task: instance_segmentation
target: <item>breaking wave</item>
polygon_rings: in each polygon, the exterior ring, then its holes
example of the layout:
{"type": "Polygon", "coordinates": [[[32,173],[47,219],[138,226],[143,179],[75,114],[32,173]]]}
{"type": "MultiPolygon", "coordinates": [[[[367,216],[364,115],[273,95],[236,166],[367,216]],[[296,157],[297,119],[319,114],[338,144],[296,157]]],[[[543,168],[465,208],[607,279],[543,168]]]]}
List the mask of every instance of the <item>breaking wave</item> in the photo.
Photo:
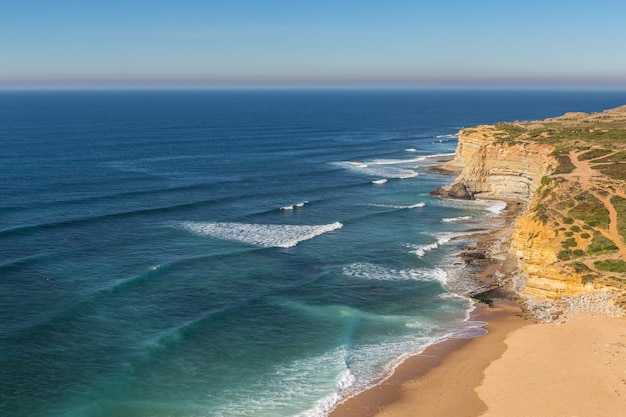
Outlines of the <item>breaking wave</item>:
{"type": "Polygon", "coordinates": [[[311,239],[322,234],[336,230],[343,227],[342,223],[338,222],[322,225],[307,226],[297,225],[248,224],[246,223],[224,222],[181,222],[177,225],[185,230],[196,234],[209,236],[220,239],[241,242],[263,247],[275,247],[288,248],[296,246],[300,242],[311,239]]]}
{"type": "Polygon", "coordinates": [[[367,280],[390,281],[407,281],[409,280],[427,282],[432,281],[438,281],[444,285],[447,280],[447,273],[443,270],[438,268],[430,269],[425,268],[409,269],[402,269],[400,270],[381,266],[369,263],[353,263],[343,268],[342,272],[345,276],[367,280]]]}
{"type": "Polygon", "coordinates": [[[293,210],[297,208],[301,208],[305,205],[309,203],[308,201],[301,201],[303,202],[296,203],[294,204],[281,207],[281,210],[288,211],[293,210]]]}
{"type": "Polygon", "coordinates": [[[445,223],[454,222],[459,222],[467,220],[469,220],[473,217],[469,216],[459,216],[461,217],[446,218],[442,218],[442,220],[441,221],[445,223]]]}
{"type": "Polygon", "coordinates": [[[370,204],[371,206],[378,207],[396,209],[410,209],[421,208],[425,206],[425,202],[421,202],[411,205],[402,205],[382,204],[370,204]]]}

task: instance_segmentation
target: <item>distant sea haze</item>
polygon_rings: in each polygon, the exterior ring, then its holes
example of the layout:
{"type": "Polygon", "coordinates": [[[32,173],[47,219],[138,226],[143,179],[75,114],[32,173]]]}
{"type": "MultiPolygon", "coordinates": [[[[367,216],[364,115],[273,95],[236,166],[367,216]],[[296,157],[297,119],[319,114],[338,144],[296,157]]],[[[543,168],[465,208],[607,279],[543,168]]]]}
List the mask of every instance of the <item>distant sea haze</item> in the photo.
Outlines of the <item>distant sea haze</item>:
{"type": "Polygon", "coordinates": [[[0,416],[229,416],[324,416],[341,397],[364,389],[391,371],[403,358],[445,338],[482,334],[482,326],[467,319],[473,302],[460,295],[477,284],[461,272],[457,252],[471,232],[500,226],[494,215],[505,206],[501,202],[451,201],[430,197],[428,192],[452,179],[428,168],[439,158],[454,154],[457,132],[461,127],[512,120],[536,120],[572,111],[598,111],[626,103],[626,93],[562,92],[347,91],[97,92],[0,92],[0,189],[0,293],[2,297],[0,328],[0,416]]]}

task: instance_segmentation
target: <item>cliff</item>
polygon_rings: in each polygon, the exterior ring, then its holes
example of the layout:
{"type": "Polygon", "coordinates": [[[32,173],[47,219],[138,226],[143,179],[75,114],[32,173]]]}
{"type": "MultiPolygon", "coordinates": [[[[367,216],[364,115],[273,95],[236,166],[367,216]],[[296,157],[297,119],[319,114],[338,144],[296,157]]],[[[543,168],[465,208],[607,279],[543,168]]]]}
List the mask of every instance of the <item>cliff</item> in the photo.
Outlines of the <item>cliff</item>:
{"type": "Polygon", "coordinates": [[[523,210],[516,220],[514,230],[510,238],[510,251],[517,259],[516,283],[521,295],[532,298],[557,300],[566,297],[601,291],[610,291],[619,304],[626,300],[626,106],[599,113],[568,113],[561,117],[532,122],[501,123],[460,130],[455,158],[441,168],[460,172],[454,183],[432,192],[445,197],[499,199],[522,204],[523,210]]]}
{"type": "Polygon", "coordinates": [[[542,177],[554,171],[559,162],[551,154],[555,148],[549,145],[532,143],[516,143],[511,145],[498,141],[505,132],[497,129],[493,126],[479,126],[471,129],[464,129],[459,132],[459,140],[454,159],[445,165],[444,169],[461,171],[459,176],[452,185],[439,190],[439,194],[448,192],[448,196],[459,196],[454,193],[450,195],[449,191],[454,189],[454,184],[463,184],[468,192],[467,197],[521,201],[525,202],[530,200],[534,192],[539,186],[542,177]]]}

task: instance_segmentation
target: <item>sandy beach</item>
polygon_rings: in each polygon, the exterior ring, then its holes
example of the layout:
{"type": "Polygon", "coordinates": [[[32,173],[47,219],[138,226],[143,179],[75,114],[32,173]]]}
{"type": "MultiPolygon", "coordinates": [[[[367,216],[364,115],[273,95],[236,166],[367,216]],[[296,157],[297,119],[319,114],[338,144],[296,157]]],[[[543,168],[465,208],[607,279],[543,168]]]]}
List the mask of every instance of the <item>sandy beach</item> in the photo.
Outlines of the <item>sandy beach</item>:
{"type": "Polygon", "coordinates": [[[578,314],[564,324],[547,324],[535,323],[518,316],[519,308],[515,304],[499,302],[493,308],[482,307],[478,316],[488,321],[488,335],[464,341],[451,341],[434,346],[403,364],[391,378],[382,385],[355,397],[340,405],[330,416],[337,417],[375,416],[380,417],[461,417],[486,416],[528,417],[587,416],[621,417],[626,414],[626,319],[585,314],[578,314]]]}
{"type": "MultiPolygon", "coordinates": [[[[408,359],[384,382],[339,404],[329,417],[563,417],[621,417],[626,415],[626,319],[585,313],[573,314],[565,323],[540,323],[527,317],[518,303],[507,298],[513,294],[505,290],[502,298],[485,297],[493,301],[492,305],[478,303],[471,319],[486,322],[487,335],[471,339],[449,340],[429,347],[422,353],[408,359]]],[[[500,257],[500,261],[489,259],[472,261],[481,266],[480,279],[487,284],[493,284],[495,271],[510,272],[510,260],[500,257]]],[[[511,231],[508,227],[481,236],[474,249],[492,256],[493,242],[506,240],[511,231]]],[[[511,221],[518,213],[519,207],[510,203],[504,215],[511,221]]]]}

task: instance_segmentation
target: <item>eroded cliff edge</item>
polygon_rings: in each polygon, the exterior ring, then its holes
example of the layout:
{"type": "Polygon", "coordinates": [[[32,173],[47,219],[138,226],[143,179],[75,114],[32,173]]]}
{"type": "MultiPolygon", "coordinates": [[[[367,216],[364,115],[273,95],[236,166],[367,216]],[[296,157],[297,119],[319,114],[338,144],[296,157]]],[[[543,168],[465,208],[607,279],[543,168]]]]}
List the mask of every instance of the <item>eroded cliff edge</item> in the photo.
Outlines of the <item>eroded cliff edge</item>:
{"type": "Polygon", "coordinates": [[[523,296],[532,300],[560,300],[586,294],[610,294],[599,302],[626,305],[626,105],[599,113],[568,113],[562,116],[541,121],[504,123],[461,129],[454,159],[444,164],[443,169],[460,172],[454,183],[432,192],[445,197],[499,199],[519,205],[522,209],[515,222],[509,241],[509,252],[517,259],[517,269],[511,276],[517,291],[523,296]]]}

